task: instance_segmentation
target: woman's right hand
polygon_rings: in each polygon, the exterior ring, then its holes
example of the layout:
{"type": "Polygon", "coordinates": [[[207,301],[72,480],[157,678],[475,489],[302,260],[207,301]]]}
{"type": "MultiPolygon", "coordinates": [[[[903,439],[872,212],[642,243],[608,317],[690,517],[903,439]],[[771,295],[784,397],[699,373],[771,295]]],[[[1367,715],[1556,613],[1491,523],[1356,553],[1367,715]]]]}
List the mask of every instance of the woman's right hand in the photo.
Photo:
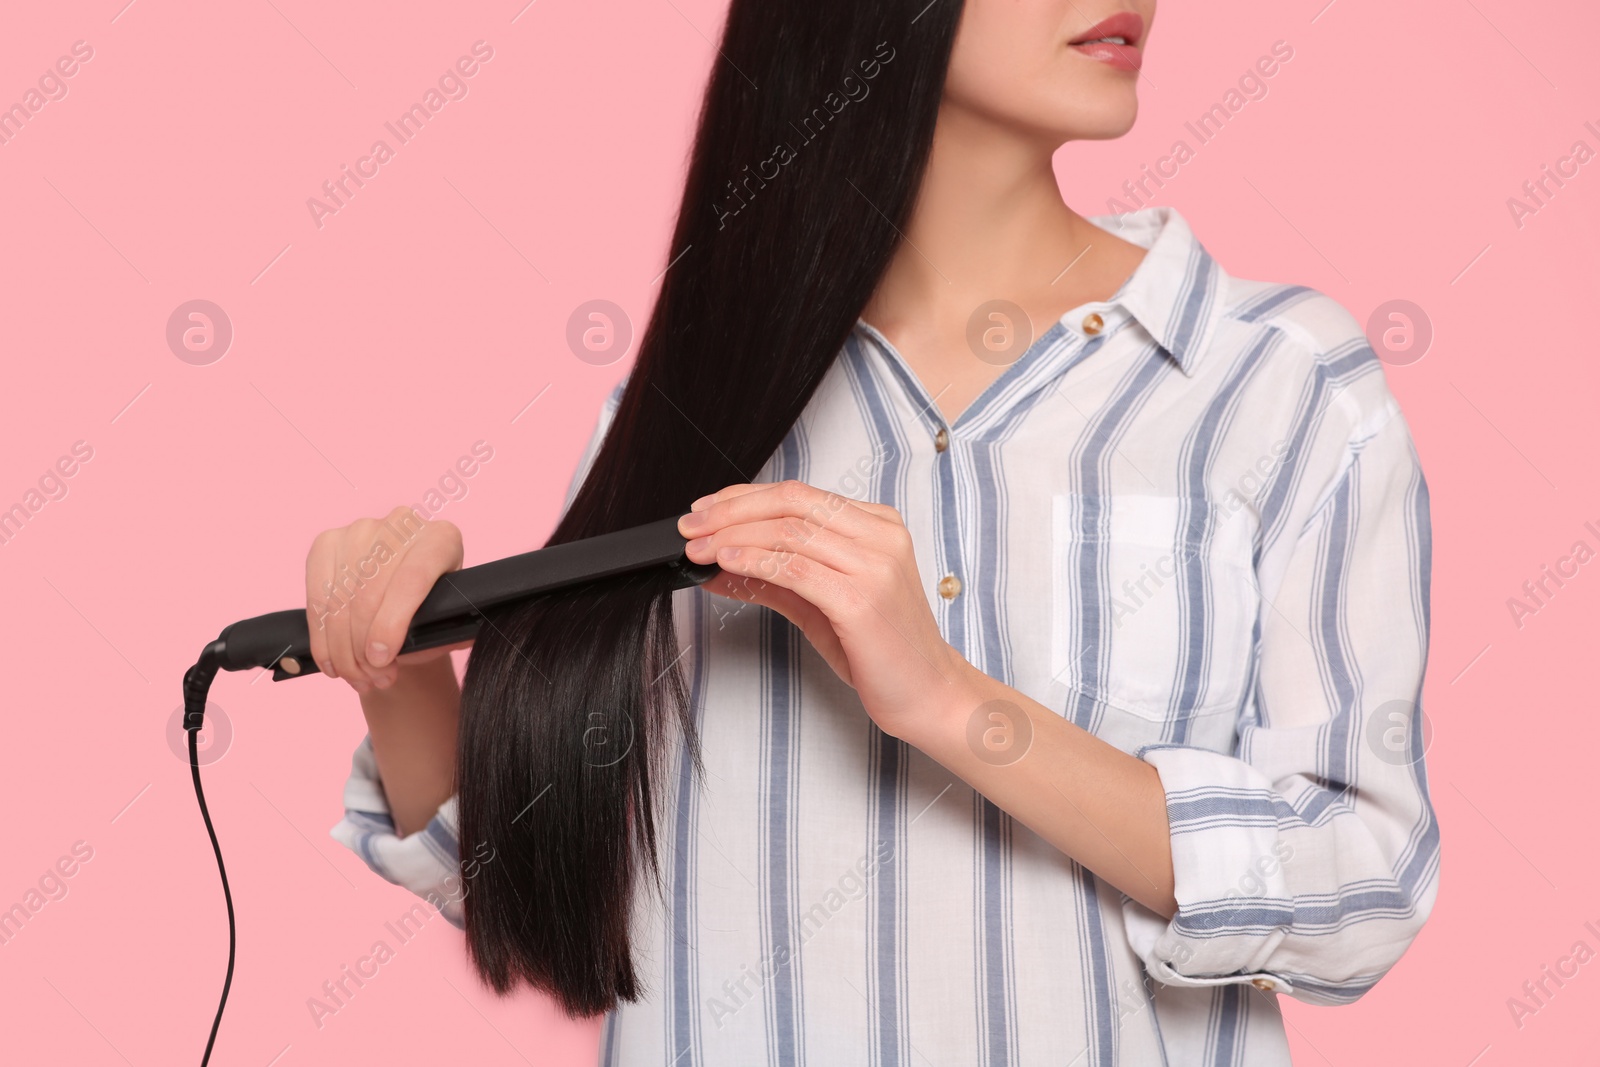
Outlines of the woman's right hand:
{"type": "Polygon", "coordinates": [[[438,578],[463,566],[463,543],[460,530],[448,521],[423,521],[409,506],[398,506],[384,519],[363,518],[342,527],[325,530],[314,539],[306,560],[307,612],[313,658],[326,675],[345,679],[360,694],[389,687],[397,679],[399,665],[427,662],[469,645],[470,641],[409,653],[396,659],[394,651],[403,643],[413,615],[438,578]]]}

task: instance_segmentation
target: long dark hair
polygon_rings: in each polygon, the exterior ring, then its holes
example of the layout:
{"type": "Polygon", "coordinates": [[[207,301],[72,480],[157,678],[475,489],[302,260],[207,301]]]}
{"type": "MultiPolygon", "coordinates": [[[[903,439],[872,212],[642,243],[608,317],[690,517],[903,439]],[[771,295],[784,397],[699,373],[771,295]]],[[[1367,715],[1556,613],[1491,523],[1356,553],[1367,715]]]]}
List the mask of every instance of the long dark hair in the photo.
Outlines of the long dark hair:
{"type": "MultiPolygon", "coordinates": [[[[609,429],[584,481],[546,544],[563,543],[683,513],[694,498],[755,476],[796,422],[871,296],[901,236],[927,163],[962,0],[733,0],[705,97],[661,290],[609,429]]],[[[464,901],[469,955],[482,978],[503,994],[522,980],[550,993],[573,1016],[595,1015],[642,994],[628,940],[634,889],[645,873],[661,888],[654,819],[667,728],[680,728],[699,769],[698,752],[673,623],[668,579],[638,574],[609,579],[491,613],[470,656],[462,693],[457,777],[462,848],[493,847],[493,860],[476,866],[464,901]]]]}

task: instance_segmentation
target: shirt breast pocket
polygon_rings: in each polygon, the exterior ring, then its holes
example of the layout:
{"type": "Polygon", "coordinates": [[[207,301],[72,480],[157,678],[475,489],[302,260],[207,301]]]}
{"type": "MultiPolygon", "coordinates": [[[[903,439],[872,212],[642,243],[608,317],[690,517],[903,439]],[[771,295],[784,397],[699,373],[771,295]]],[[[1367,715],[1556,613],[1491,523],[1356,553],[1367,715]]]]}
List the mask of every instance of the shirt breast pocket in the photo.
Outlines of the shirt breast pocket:
{"type": "Polygon", "coordinates": [[[1259,596],[1252,560],[1252,540],[1248,521],[1201,497],[1057,494],[1052,499],[1051,671],[1055,680],[1138,719],[1159,723],[1235,712],[1243,699],[1251,668],[1259,596]]]}

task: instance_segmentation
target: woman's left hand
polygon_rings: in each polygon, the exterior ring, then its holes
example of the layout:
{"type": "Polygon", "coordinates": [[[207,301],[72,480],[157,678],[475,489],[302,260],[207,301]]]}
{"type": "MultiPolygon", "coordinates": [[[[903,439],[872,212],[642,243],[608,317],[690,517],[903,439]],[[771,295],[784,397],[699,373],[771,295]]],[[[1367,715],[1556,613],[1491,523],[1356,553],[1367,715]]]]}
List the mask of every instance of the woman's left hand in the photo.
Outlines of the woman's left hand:
{"type": "Polygon", "coordinates": [[[775,483],[735,484],[695,501],[679,523],[679,531],[690,540],[685,555],[694,563],[716,563],[724,573],[704,584],[709,591],[770,607],[788,619],[802,632],[843,681],[855,688],[869,716],[887,733],[898,738],[935,718],[972,667],[939,633],[915,560],[912,539],[894,507],[850,499],[794,480],[775,483]]]}

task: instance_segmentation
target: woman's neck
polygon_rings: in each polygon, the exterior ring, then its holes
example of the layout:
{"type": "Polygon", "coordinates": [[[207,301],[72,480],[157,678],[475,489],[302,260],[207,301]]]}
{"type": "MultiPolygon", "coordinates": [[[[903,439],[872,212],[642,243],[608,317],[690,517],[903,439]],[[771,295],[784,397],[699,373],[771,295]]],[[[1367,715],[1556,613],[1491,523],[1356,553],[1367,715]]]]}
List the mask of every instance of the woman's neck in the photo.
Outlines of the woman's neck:
{"type": "Polygon", "coordinates": [[[931,328],[940,333],[964,330],[967,318],[983,303],[1001,298],[1021,305],[1039,329],[1080,303],[1109,298],[1142,258],[1143,249],[1105,232],[1071,209],[1061,198],[1047,145],[981,117],[949,108],[942,110],[923,182],[903,237],[862,317],[888,335],[914,337],[931,328]]]}

